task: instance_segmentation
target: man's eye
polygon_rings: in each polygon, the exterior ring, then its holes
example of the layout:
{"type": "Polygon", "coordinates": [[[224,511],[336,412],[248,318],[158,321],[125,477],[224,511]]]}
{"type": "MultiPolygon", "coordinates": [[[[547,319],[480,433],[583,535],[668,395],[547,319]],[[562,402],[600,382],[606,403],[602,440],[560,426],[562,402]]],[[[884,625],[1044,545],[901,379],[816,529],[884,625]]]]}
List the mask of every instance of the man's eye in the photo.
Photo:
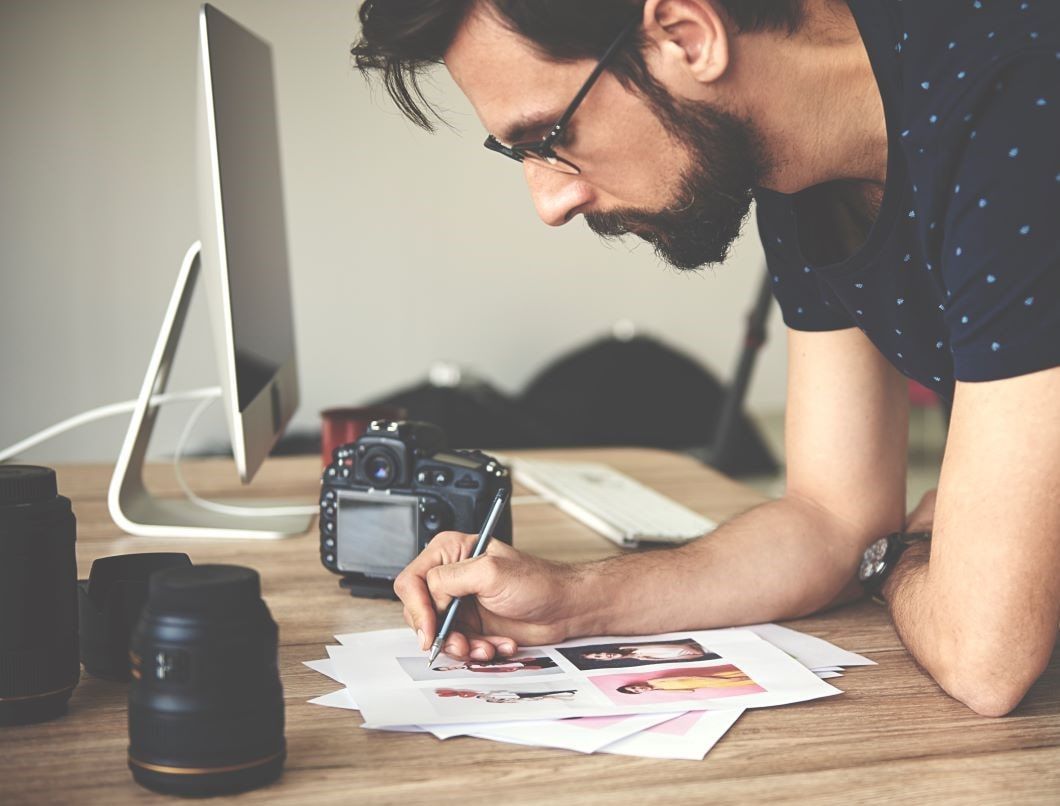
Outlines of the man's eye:
{"type": "Polygon", "coordinates": [[[574,134],[573,130],[569,128],[564,128],[560,133],[554,142],[554,145],[557,146],[569,148],[574,142],[574,134]]]}

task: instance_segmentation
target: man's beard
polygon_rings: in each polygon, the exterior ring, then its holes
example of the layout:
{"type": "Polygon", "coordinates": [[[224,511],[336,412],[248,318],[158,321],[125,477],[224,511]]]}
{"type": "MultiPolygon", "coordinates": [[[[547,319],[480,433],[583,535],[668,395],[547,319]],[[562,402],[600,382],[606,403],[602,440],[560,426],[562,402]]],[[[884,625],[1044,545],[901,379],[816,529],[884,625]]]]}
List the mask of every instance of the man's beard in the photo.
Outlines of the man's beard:
{"type": "Polygon", "coordinates": [[[748,214],[753,197],[752,189],[757,186],[766,169],[758,137],[750,123],[703,103],[670,101],[662,104],[654,102],[653,106],[671,135],[688,150],[691,166],[681,179],[678,202],[657,213],[630,208],[604,213],[585,213],[586,224],[597,234],[608,240],[633,232],[652,245],[658,257],[678,269],[689,270],[724,261],[748,214]]]}

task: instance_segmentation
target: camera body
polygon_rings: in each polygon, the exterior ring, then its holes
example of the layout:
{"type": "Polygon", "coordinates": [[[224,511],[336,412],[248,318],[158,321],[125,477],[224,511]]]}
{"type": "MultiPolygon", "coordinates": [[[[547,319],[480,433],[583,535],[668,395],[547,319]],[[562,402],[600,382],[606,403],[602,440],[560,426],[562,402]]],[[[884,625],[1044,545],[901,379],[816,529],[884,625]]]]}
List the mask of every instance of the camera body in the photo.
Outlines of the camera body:
{"type": "MultiPolygon", "coordinates": [[[[320,501],[320,555],[323,566],[344,578],[339,583],[354,595],[393,598],[392,581],[438,532],[453,530],[475,534],[481,526],[494,495],[502,488],[511,490],[510,472],[494,458],[478,451],[445,449],[445,437],[440,428],[426,422],[377,420],[357,441],[336,447],[330,464],[323,471],[320,501]]],[[[492,537],[512,543],[511,508],[505,508],[492,537]]]]}

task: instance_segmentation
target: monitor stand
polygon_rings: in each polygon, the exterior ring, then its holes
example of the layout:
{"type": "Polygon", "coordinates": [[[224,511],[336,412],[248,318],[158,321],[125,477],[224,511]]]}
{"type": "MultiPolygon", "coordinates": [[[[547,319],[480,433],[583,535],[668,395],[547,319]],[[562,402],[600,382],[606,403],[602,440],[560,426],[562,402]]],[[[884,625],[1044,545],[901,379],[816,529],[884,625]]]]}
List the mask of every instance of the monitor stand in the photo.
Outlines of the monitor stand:
{"type": "Polygon", "coordinates": [[[205,510],[186,499],[161,499],[150,494],[143,483],[143,467],[158,408],[153,399],[164,391],[199,273],[201,244],[197,241],[187,250],[176,282],[109,488],[108,503],[110,514],[119,527],[130,534],[148,537],[191,538],[275,539],[303,534],[309,529],[311,515],[258,516],[244,517],[205,510]]]}

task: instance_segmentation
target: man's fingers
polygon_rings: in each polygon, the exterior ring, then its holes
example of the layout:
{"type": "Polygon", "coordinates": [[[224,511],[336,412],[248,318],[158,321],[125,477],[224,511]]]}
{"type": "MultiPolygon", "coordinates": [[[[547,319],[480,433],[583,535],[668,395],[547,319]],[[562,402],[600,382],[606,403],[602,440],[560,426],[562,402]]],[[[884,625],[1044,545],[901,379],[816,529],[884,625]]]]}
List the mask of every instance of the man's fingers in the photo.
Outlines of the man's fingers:
{"type": "Polygon", "coordinates": [[[470,655],[470,647],[468,639],[462,633],[456,632],[451,632],[443,645],[442,651],[448,656],[458,660],[467,660],[470,655]]]}
{"type": "Polygon", "coordinates": [[[495,647],[497,654],[504,657],[512,657],[518,650],[518,644],[512,638],[503,636],[491,635],[479,637],[484,641],[495,647]]]}
{"type": "Polygon", "coordinates": [[[436,613],[426,581],[422,578],[409,574],[407,570],[399,575],[394,584],[394,590],[403,603],[406,623],[416,632],[422,649],[426,650],[433,640],[437,628],[436,613]]]}
{"type": "Polygon", "coordinates": [[[447,565],[433,567],[427,572],[426,581],[435,605],[441,608],[445,607],[450,599],[464,596],[490,594],[497,585],[499,573],[497,558],[485,555],[474,559],[470,559],[447,565]]]}
{"type": "Polygon", "coordinates": [[[489,661],[493,659],[497,653],[497,649],[492,643],[485,639],[473,637],[469,639],[469,655],[471,659],[478,661],[489,661]]]}
{"type": "Polygon", "coordinates": [[[932,529],[937,490],[929,490],[922,498],[918,505],[908,517],[905,528],[907,532],[928,531],[932,529]]]}

